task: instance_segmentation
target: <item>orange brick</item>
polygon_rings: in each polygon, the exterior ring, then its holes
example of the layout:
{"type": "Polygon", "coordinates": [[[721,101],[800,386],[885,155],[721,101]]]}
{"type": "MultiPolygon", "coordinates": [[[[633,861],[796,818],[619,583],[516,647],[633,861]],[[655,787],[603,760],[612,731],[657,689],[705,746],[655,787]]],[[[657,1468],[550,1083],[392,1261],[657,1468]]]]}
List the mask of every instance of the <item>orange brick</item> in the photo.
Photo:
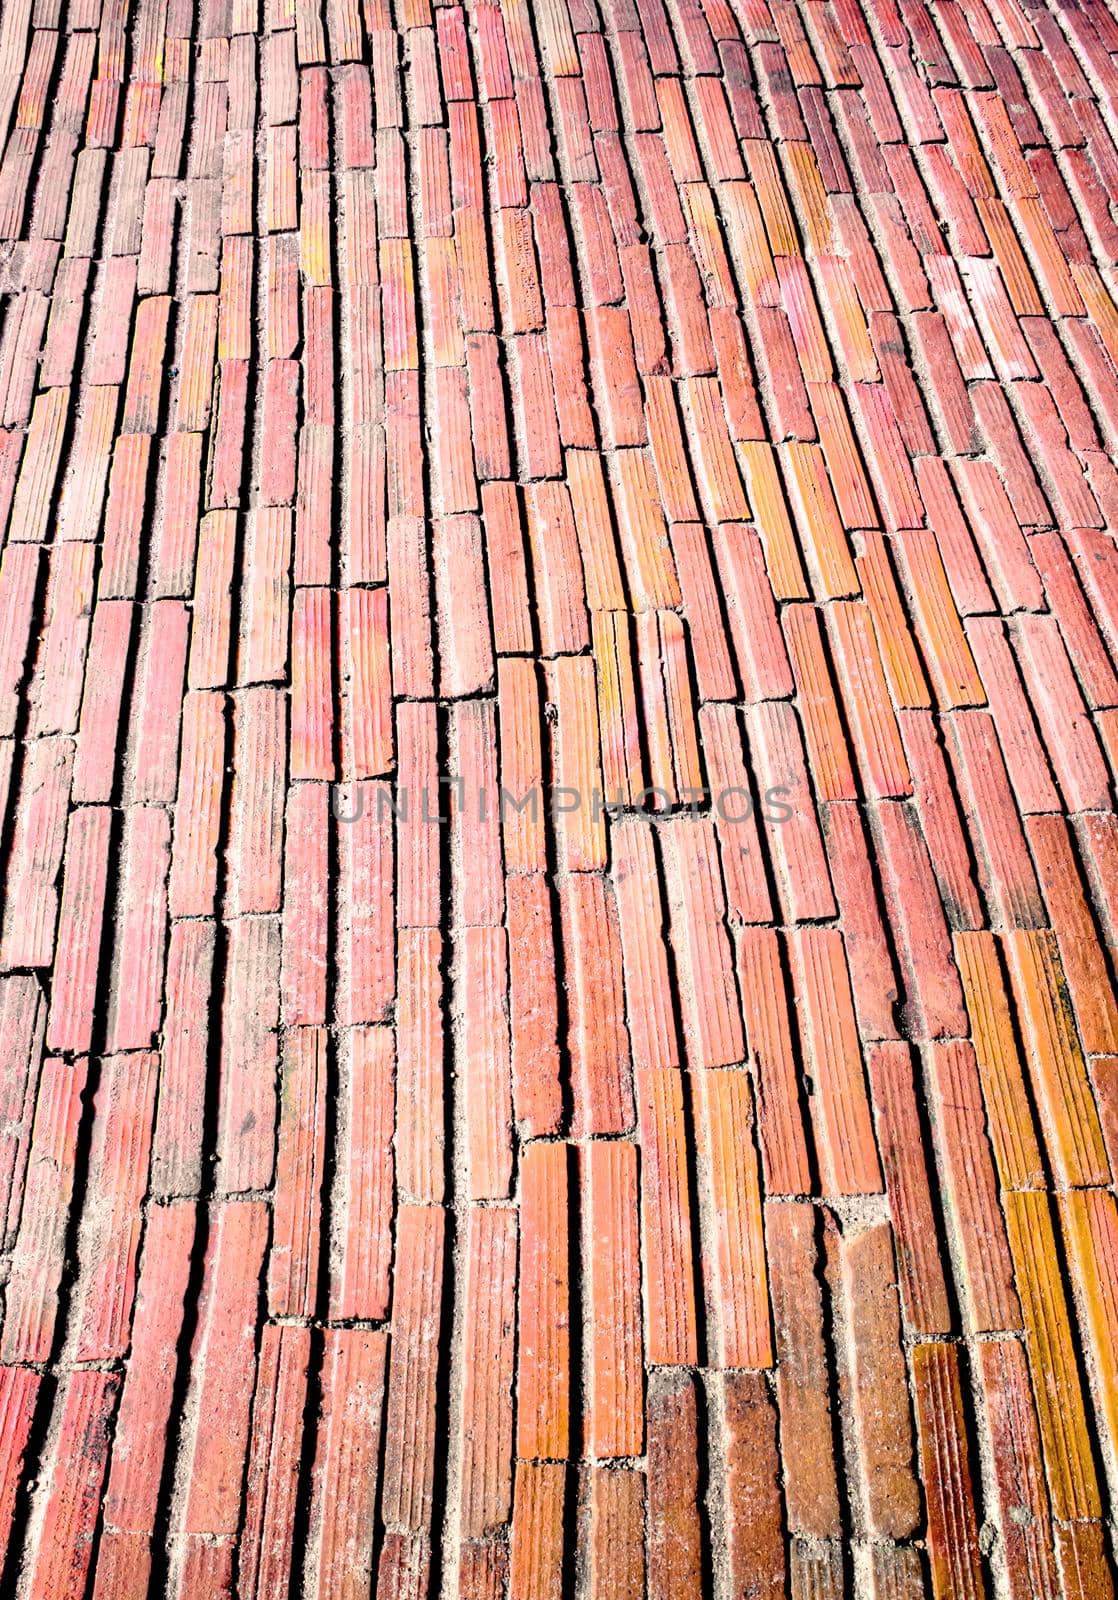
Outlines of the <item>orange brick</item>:
{"type": "Polygon", "coordinates": [[[591,1264],[589,1291],[590,1346],[588,1363],[590,1392],[588,1426],[590,1453],[597,1459],[641,1456],[644,1443],[637,1160],[635,1147],[627,1142],[592,1141],[583,1152],[586,1217],[584,1249],[591,1264]]]}
{"type": "Polygon", "coordinates": [[[1008,1231],[1025,1326],[1027,1349],[1053,1513],[1057,1519],[1098,1517],[1100,1502],[1088,1424],[1058,1262],[1050,1204],[1046,1196],[1033,1192],[1014,1192],[1004,1196],[1008,1231]]]}
{"type": "Polygon", "coordinates": [[[1061,1187],[1107,1183],[1111,1177],[1100,1125],[1055,940],[1051,934],[1014,931],[1006,935],[1005,948],[1021,1020],[1021,1031],[1034,1092],[1044,1113],[1045,1142],[1061,1187]]]}
{"type": "Polygon", "coordinates": [[[819,1143],[823,1193],[836,1195],[880,1193],[882,1182],[867,1095],[862,1053],[854,1014],[842,935],[834,929],[804,928],[796,931],[790,942],[804,1043],[805,1062],[814,1083],[812,1115],[819,1143]]]}
{"type": "Polygon", "coordinates": [[[625,1021],[618,919],[610,884],[596,874],[574,873],[560,880],[560,898],[568,1021],[567,1038],[573,1094],[572,1130],[578,1136],[618,1133],[631,1129],[633,1116],[629,1039],[625,1021]]]}
{"type": "Polygon", "coordinates": [[[700,1126],[696,1136],[706,1175],[704,1196],[710,1252],[704,1260],[706,1297],[715,1331],[714,1346],[720,1365],[727,1368],[763,1368],[773,1365],[773,1352],[770,1334],[768,1296],[757,1151],[754,1142],[750,1086],[745,1072],[713,1070],[697,1073],[696,1084],[700,1126]]]}
{"type": "Polygon", "coordinates": [[[686,1136],[681,1075],[672,1069],[660,1068],[637,1072],[640,1142],[642,1157],[641,1182],[641,1216],[646,1298],[646,1359],[653,1364],[695,1364],[698,1347],[692,1243],[692,1216],[686,1155],[686,1136]]]}

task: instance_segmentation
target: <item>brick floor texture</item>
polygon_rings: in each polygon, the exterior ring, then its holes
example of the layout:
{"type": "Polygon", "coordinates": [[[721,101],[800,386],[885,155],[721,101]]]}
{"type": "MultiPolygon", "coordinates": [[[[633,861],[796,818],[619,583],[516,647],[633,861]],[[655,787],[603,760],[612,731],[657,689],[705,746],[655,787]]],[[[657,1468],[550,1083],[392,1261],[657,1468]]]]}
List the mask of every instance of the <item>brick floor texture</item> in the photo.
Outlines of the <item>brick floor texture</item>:
{"type": "Polygon", "coordinates": [[[43,1600],[1113,1600],[1118,1497],[1118,549],[1118,5],[1069,0],[1,0],[0,57],[0,1593],[43,1600]]]}

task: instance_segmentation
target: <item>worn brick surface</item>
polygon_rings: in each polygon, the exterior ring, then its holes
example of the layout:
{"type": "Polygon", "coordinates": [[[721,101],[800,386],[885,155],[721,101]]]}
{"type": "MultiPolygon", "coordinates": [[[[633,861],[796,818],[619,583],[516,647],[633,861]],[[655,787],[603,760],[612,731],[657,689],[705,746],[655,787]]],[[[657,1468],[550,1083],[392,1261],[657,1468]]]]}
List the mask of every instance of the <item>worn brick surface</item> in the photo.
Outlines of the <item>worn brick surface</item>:
{"type": "Polygon", "coordinates": [[[645,1597],[1114,1600],[1118,1483],[1118,547],[1118,3],[1087,0],[1,0],[0,45],[0,1593],[38,1599],[641,1600],[645,1597]]]}

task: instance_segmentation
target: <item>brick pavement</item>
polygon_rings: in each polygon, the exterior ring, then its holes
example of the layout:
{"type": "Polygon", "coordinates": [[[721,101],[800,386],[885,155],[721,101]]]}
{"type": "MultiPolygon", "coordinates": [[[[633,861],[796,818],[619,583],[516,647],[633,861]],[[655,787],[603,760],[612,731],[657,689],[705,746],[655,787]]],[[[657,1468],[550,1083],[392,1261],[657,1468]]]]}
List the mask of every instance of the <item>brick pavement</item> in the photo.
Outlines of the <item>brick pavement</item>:
{"type": "Polygon", "coordinates": [[[33,1600],[641,1599],[1104,1600],[1111,1595],[1118,1465],[1118,1018],[1111,972],[1118,918],[1118,474],[1118,22],[1102,0],[363,0],[5,0],[0,11],[0,1496],[1,1590],[33,1600]]]}

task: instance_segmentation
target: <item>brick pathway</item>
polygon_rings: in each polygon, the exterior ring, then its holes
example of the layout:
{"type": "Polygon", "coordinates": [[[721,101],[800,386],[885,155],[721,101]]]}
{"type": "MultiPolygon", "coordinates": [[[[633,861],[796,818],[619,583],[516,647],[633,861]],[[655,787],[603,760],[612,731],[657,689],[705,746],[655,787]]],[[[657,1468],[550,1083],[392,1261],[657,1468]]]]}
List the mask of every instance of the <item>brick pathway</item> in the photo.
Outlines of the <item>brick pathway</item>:
{"type": "Polygon", "coordinates": [[[1118,20],[1099,0],[156,0],[4,0],[0,13],[0,1072],[0,1592],[42,1600],[435,1600],[779,1600],[1107,1600],[1118,1469],[1118,1018],[1110,965],[1118,926],[1118,310],[1118,20]]]}

